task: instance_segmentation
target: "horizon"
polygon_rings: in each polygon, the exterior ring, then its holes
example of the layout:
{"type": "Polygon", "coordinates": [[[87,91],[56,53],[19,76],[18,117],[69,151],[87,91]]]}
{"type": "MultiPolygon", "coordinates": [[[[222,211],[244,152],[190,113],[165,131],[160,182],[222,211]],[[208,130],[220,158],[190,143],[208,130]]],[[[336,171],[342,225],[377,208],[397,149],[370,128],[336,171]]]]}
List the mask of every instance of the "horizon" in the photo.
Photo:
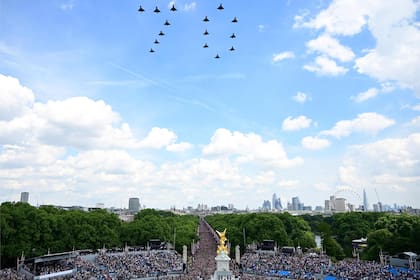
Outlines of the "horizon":
{"type": "Polygon", "coordinates": [[[352,203],[362,198],[364,188],[370,204],[405,205],[420,208],[420,54],[420,1],[402,0],[396,6],[393,0],[339,1],[268,0],[263,2],[214,1],[196,0],[156,1],[161,13],[152,13],[156,5],[140,1],[92,1],[70,0],[42,1],[0,0],[0,149],[0,203],[19,198],[21,192],[28,191],[32,203],[64,205],[125,205],[130,197],[139,197],[142,204],[152,208],[232,204],[239,209],[256,209],[275,192],[284,206],[296,195],[306,205],[317,206],[336,193],[345,192],[352,203]],[[173,3],[178,11],[169,11],[173,3]],[[224,10],[216,9],[222,2],[224,10]],[[146,11],[138,11],[140,4],[146,11]]]}

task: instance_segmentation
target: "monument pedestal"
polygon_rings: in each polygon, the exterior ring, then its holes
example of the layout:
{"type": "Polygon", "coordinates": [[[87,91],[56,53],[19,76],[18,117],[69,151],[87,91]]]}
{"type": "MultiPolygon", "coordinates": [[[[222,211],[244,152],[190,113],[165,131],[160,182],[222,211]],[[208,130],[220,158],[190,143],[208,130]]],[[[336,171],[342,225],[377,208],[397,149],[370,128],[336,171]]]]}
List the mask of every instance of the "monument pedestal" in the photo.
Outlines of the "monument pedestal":
{"type": "Polygon", "coordinates": [[[230,271],[229,267],[230,257],[226,255],[227,254],[223,251],[215,257],[217,268],[211,280],[235,280],[234,274],[230,271]]]}

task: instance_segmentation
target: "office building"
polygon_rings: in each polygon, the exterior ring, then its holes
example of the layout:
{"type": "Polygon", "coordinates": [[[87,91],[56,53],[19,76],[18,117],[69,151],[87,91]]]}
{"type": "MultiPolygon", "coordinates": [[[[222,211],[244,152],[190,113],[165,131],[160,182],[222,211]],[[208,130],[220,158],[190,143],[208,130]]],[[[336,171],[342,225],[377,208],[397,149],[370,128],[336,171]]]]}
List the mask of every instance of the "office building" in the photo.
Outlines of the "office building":
{"type": "Polygon", "coordinates": [[[367,197],[365,190],[364,188],[363,190],[363,211],[368,211],[369,209],[369,207],[367,197]]]}
{"type": "Polygon", "coordinates": [[[262,207],[263,210],[267,211],[271,210],[271,202],[268,200],[264,200],[262,207]]]}
{"type": "Polygon", "coordinates": [[[304,205],[300,203],[299,197],[292,197],[292,206],[291,204],[292,210],[297,211],[302,210],[303,206],[304,205]]]}
{"type": "Polygon", "coordinates": [[[20,202],[28,203],[29,199],[29,192],[21,192],[20,202]]]}
{"type": "Polygon", "coordinates": [[[340,212],[345,212],[347,210],[346,207],[346,199],[344,198],[335,198],[335,211],[340,212]]]}
{"type": "Polygon", "coordinates": [[[272,209],[275,210],[281,210],[282,208],[281,200],[279,196],[278,198],[275,192],[272,197],[272,209]]]}
{"type": "Polygon", "coordinates": [[[140,210],[140,203],[139,198],[129,198],[129,211],[132,212],[136,213],[137,212],[140,210]]]}

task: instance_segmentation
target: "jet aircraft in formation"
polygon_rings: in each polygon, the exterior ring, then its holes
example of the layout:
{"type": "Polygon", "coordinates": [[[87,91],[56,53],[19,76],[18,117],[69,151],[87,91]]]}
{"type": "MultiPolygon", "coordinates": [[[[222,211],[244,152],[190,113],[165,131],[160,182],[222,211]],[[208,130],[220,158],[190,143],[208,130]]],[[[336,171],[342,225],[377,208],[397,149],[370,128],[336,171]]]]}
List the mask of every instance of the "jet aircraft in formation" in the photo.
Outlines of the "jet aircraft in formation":
{"type": "MultiPolygon", "coordinates": [[[[138,12],[143,13],[147,10],[145,9],[141,4],[138,9],[138,12]]],[[[171,8],[169,9],[172,13],[173,12],[177,11],[175,4],[172,4],[171,8]]],[[[155,6],[155,9],[152,11],[157,14],[161,12],[161,11],[158,6],[155,6]]],[[[217,8],[217,10],[221,11],[225,9],[224,8],[222,4],[221,2],[217,8]]],[[[210,21],[208,17],[209,16],[205,16],[203,20],[203,22],[207,23],[210,21]]],[[[203,33],[204,37],[210,35],[207,28],[203,33]]],[[[237,23],[238,21],[237,17],[236,16],[230,21],[233,23],[237,23]]],[[[163,25],[165,26],[169,26],[171,25],[169,21],[167,20],[166,19],[163,25]]],[[[161,30],[158,34],[158,36],[163,36],[166,34],[161,30]]],[[[235,39],[236,37],[235,33],[233,33],[230,36],[231,39],[235,39]]],[[[217,59],[221,58],[221,57],[218,52],[214,58],[217,59]]],[[[159,40],[155,39],[154,42],[155,45],[160,44],[159,40]]],[[[233,45],[229,50],[230,52],[235,51],[235,49],[233,45]]],[[[203,46],[203,48],[209,48],[209,46],[206,42],[203,46]]],[[[150,48],[149,52],[154,54],[155,50],[152,48],[150,48]]]]}

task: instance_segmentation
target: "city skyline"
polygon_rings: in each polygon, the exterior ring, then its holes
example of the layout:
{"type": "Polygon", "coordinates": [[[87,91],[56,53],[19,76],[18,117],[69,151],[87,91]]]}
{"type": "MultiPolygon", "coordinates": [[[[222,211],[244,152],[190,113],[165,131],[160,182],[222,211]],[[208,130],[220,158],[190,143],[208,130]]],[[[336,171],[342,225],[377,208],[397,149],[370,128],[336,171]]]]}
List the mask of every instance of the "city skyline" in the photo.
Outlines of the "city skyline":
{"type": "Polygon", "coordinates": [[[151,208],[182,207],[199,204],[216,205],[233,203],[239,209],[256,209],[276,192],[284,208],[296,196],[307,205],[321,205],[331,195],[345,191],[350,200],[363,200],[364,188],[370,205],[377,202],[420,207],[420,83],[417,76],[420,71],[420,2],[412,0],[401,0],[397,6],[393,0],[339,1],[268,0],[264,2],[225,0],[221,11],[217,9],[220,2],[198,0],[156,1],[161,13],[153,13],[155,5],[133,1],[99,3],[94,1],[68,0],[47,1],[0,0],[0,138],[0,201],[18,201],[21,192],[29,192],[31,204],[92,205],[99,203],[118,207],[130,197],[141,197],[141,203],[151,208]],[[178,11],[169,10],[174,4],[178,11]],[[146,11],[138,11],[140,4],[146,11]]]}
{"type": "MultiPolygon", "coordinates": [[[[199,203],[195,205],[185,205],[178,207],[175,205],[161,205],[161,207],[149,207],[161,210],[179,210],[194,209],[200,211],[209,211],[211,208],[224,207],[229,210],[250,211],[285,211],[322,212],[331,213],[331,206],[336,203],[330,199],[334,199],[344,200],[346,210],[344,212],[361,211],[386,212],[404,210],[411,208],[416,209],[410,205],[393,203],[385,204],[380,201],[373,202],[371,206],[367,203],[367,196],[365,190],[363,190],[363,201],[361,201],[359,196],[348,189],[349,190],[341,190],[333,194],[327,199],[314,205],[308,205],[300,201],[300,197],[296,196],[292,197],[291,200],[284,200],[284,208],[281,196],[277,197],[276,192],[272,196],[272,200],[266,199],[260,205],[255,208],[250,208],[247,206],[244,208],[237,208],[232,202],[224,203],[220,202],[212,205],[204,203],[199,203]],[[343,195],[344,191],[348,193],[343,195]]],[[[134,213],[144,209],[148,209],[147,205],[143,204],[139,197],[131,197],[127,198],[127,204],[121,201],[119,205],[107,205],[101,202],[97,202],[93,205],[83,205],[79,204],[69,205],[60,205],[53,203],[45,204],[29,200],[29,192],[21,192],[20,196],[20,200],[16,200],[4,201],[13,203],[20,202],[25,202],[37,207],[45,205],[50,205],[67,209],[94,209],[99,208],[108,209],[114,211],[119,209],[128,211],[134,213]]],[[[337,212],[343,212],[341,209],[337,212]]]]}

